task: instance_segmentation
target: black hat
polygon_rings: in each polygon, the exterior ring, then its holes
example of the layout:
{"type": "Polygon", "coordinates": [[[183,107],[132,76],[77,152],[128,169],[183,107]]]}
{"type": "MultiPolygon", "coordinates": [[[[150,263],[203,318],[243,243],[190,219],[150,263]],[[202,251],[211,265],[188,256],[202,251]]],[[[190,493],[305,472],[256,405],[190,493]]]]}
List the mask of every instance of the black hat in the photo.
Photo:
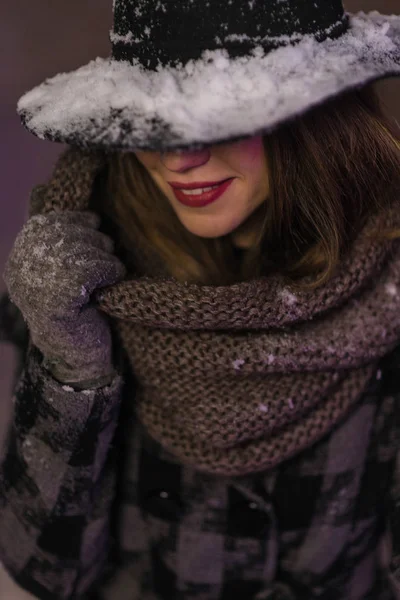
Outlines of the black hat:
{"type": "Polygon", "coordinates": [[[207,145],[233,141],[270,132],[290,120],[338,95],[379,79],[400,75],[400,15],[382,15],[378,12],[350,14],[345,11],[341,0],[114,0],[114,27],[110,34],[112,53],[109,58],[99,58],[73,72],[56,75],[24,95],[18,102],[18,111],[25,126],[38,137],[86,148],[113,150],[171,150],[200,149],[207,145]]]}

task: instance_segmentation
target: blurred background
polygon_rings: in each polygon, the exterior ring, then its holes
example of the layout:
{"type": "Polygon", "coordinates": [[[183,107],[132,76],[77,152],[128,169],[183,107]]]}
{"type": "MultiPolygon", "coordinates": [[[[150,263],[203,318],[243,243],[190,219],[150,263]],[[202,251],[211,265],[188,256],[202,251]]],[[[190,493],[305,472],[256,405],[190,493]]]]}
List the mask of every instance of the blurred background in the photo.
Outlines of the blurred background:
{"type": "MultiPolygon", "coordinates": [[[[2,274],[5,261],[17,234],[24,222],[29,193],[33,186],[46,180],[63,145],[38,140],[21,126],[15,110],[17,101],[21,95],[50,76],[78,68],[98,56],[106,57],[109,53],[108,32],[112,25],[112,0],[59,1],[39,0],[15,0],[11,2],[2,2],[0,9],[0,41],[1,48],[0,77],[2,93],[0,97],[1,155],[1,210],[2,218],[0,222],[0,274],[2,274]]],[[[11,401],[10,387],[14,361],[14,352],[9,345],[0,344],[0,437],[5,425],[11,401]]],[[[346,0],[345,7],[349,12],[377,10],[382,13],[400,13],[400,0],[346,0]]],[[[400,80],[392,79],[378,83],[388,111],[400,122],[400,80]]],[[[0,295],[5,289],[4,281],[0,276],[0,295]]]]}

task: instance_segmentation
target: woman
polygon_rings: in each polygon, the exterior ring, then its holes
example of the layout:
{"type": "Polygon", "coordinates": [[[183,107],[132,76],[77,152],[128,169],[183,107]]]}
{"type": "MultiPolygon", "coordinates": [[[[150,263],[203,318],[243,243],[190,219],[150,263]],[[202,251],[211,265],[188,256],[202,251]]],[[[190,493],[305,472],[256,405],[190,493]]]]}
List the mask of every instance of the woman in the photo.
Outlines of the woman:
{"type": "Polygon", "coordinates": [[[34,189],[27,222],[15,240],[4,275],[11,301],[3,299],[3,337],[20,346],[21,358],[14,388],[14,415],[1,472],[0,558],[20,590],[39,598],[162,599],[395,599],[399,551],[397,479],[400,315],[399,140],[393,125],[383,114],[372,82],[400,73],[400,18],[372,14],[346,15],[340,2],[212,3],[157,4],[114,1],[113,57],[49,80],[22,98],[18,109],[26,126],[38,136],[69,143],[49,182],[34,189]]]}

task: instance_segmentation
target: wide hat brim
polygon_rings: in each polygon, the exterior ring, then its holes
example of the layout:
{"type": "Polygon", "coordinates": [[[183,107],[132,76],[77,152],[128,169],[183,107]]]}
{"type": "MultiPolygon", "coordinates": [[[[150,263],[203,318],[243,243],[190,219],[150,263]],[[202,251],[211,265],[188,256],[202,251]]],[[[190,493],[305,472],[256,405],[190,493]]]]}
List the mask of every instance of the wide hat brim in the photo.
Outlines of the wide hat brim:
{"type": "Polygon", "coordinates": [[[73,72],[56,75],[27,93],[19,100],[17,109],[25,128],[40,138],[85,148],[112,151],[152,150],[157,151],[200,149],[205,146],[239,140],[250,136],[266,134],[334,97],[377,80],[400,75],[400,16],[387,16],[375,11],[350,15],[350,28],[341,37],[318,42],[309,35],[296,44],[278,48],[266,54],[257,48],[250,57],[230,58],[224,50],[206,51],[200,59],[178,67],[160,68],[156,71],[147,71],[139,63],[134,65],[109,58],[99,58],[73,72]]]}

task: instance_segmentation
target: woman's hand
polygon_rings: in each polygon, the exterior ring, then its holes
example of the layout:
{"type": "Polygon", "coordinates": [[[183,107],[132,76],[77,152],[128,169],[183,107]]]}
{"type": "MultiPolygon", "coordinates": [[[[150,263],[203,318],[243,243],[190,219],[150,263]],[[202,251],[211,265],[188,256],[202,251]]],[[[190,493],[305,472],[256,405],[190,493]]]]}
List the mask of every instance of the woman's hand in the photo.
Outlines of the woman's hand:
{"type": "Polygon", "coordinates": [[[95,379],[109,374],[112,370],[112,339],[107,317],[91,304],[90,297],[95,289],[110,285],[124,278],[127,268],[113,255],[114,245],[110,238],[97,230],[100,225],[100,217],[92,211],[68,211],[60,213],[52,212],[45,215],[35,215],[29,219],[17,237],[7,261],[4,276],[10,298],[18,307],[27,323],[33,344],[42,352],[51,371],[57,379],[65,383],[95,379]]]}

